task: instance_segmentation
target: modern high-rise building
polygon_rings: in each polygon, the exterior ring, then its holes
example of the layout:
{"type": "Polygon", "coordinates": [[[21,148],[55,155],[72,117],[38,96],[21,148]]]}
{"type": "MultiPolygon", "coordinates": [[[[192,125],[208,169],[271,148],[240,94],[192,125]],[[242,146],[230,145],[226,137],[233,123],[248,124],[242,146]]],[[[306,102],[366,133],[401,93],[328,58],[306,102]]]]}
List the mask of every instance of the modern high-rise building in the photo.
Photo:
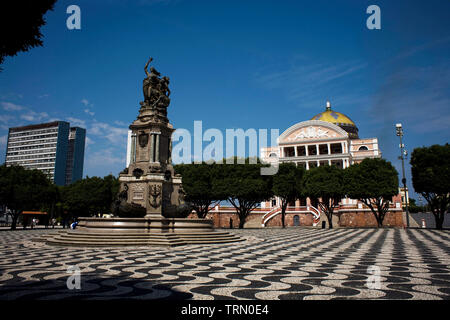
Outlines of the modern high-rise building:
{"type": "Polygon", "coordinates": [[[76,127],[70,128],[70,123],[63,121],[57,121],[48,123],[9,128],[5,165],[20,165],[28,169],[38,169],[45,173],[56,185],[66,185],[82,178],[83,173],[84,153],[86,129],[76,127]]]}
{"type": "Polygon", "coordinates": [[[78,127],[70,127],[69,137],[67,157],[66,163],[65,182],[66,185],[70,184],[82,178],[83,173],[84,155],[85,142],[86,130],[82,128],[78,127]]]}

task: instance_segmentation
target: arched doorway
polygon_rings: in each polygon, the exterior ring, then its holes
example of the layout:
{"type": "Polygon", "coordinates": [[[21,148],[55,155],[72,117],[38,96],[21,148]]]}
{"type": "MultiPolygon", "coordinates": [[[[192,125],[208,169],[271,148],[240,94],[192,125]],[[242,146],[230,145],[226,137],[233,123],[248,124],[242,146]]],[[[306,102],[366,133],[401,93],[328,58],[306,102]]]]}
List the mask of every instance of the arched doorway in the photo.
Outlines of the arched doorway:
{"type": "Polygon", "coordinates": [[[294,226],[300,226],[300,220],[298,215],[295,215],[293,218],[294,226]]]}

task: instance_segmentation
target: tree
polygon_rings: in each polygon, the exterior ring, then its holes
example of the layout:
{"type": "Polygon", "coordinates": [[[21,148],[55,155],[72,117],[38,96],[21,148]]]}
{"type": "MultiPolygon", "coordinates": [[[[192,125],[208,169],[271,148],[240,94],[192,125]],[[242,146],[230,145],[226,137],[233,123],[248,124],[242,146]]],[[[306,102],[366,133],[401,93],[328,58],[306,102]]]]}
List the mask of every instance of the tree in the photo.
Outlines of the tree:
{"type": "Polygon", "coordinates": [[[2,165],[0,168],[0,203],[5,204],[11,211],[12,223],[11,230],[15,230],[19,216],[26,210],[39,210],[43,207],[48,206],[52,201],[55,196],[55,188],[45,174],[38,170],[28,170],[20,166],[10,166],[2,165]]]}
{"type": "Polygon", "coordinates": [[[417,213],[423,211],[423,209],[422,207],[417,205],[416,199],[412,198],[409,198],[408,201],[408,209],[410,213],[417,213]]]}
{"type": "Polygon", "coordinates": [[[213,186],[215,181],[218,164],[208,164],[204,163],[200,164],[193,164],[182,164],[174,166],[176,172],[182,175],[182,187],[185,193],[185,200],[190,203],[191,203],[199,218],[204,219],[211,208],[223,199],[223,196],[217,193],[217,189],[213,186]]]}
{"type": "Polygon", "coordinates": [[[250,164],[249,159],[245,159],[245,164],[225,164],[217,165],[218,170],[216,183],[214,184],[215,192],[224,196],[232,205],[235,208],[239,218],[239,228],[243,228],[247,218],[251,211],[257,207],[262,201],[270,199],[273,195],[271,185],[271,176],[261,175],[260,171],[262,166],[267,166],[260,163],[250,164]]]}
{"type": "Polygon", "coordinates": [[[335,208],[339,205],[340,200],[345,196],[344,179],[343,169],[341,169],[335,166],[330,166],[320,166],[307,171],[304,178],[304,182],[305,194],[312,199],[316,200],[322,210],[325,214],[327,218],[329,226],[329,230],[333,228],[332,218],[334,213],[335,208]]]}
{"type": "Polygon", "coordinates": [[[370,208],[377,222],[378,227],[382,227],[384,218],[389,208],[392,197],[398,194],[398,173],[391,163],[383,159],[375,158],[376,159],[366,158],[361,163],[353,165],[345,169],[344,177],[346,193],[351,198],[359,200],[370,208]]]}
{"type": "Polygon", "coordinates": [[[416,192],[422,195],[429,205],[436,221],[436,229],[441,230],[443,226],[444,216],[447,211],[448,213],[450,198],[450,146],[448,143],[444,145],[433,145],[429,147],[416,148],[412,153],[410,164],[411,164],[412,180],[413,186],[416,192]]]}
{"type": "Polygon", "coordinates": [[[38,0],[40,1],[31,0],[25,1],[15,0],[13,1],[3,1],[0,9],[0,28],[1,32],[0,59],[0,65],[4,62],[5,57],[10,56],[15,56],[18,52],[27,51],[32,48],[43,45],[42,36],[40,29],[46,22],[44,18],[45,13],[49,10],[53,10],[56,0],[38,0]]]}
{"type": "Polygon", "coordinates": [[[279,165],[278,172],[273,177],[273,181],[272,190],[274,195],[279,197],[281,201],[281,209],[282,225],[285,229],[285,215],[288,204],[294,201],[302,196],[301,192],[302,190],[302,180],[304,173],[303,167],[298,167],[293,163],[282,163],[279,165]]]}
{"type": "Polygon", "coordinates": [[[71,217],[88,216],[92,216],[101,213],[111,213],[111,206],[119,189],[119,184],[118,179],[111,175],[102,178],[98,177],[87,177],[76,182],[61,189],[61,202],[60,207],[62,207],[63,212],[67,212],[71,217]]]}

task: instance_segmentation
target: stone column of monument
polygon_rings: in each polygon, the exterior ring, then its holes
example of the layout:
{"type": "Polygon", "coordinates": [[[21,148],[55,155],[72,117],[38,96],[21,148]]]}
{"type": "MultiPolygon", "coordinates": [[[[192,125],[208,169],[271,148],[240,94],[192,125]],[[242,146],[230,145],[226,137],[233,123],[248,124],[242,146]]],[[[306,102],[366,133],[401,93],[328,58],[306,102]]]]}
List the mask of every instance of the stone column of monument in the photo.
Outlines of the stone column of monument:
{"type": "Polygon", "coordinates": [[[140,205],[146,209],[146,217],[150,218],[173,217],[178,207],[182,202],[181,177],[175,176],[171,160],[171,136],[174,129],[167,117],[167,108],[170,103],[170,91],[168,87],[169,77],[160,77],[160,73],[151,66],[149,74],[147,68],[152,59],[151,57],[144,69],[147,75],[143,83],[144,101],[140,102],[141,106],[137,119],[129,127],[132,132],[131,160],[129,167],[120,174],[121,190],[127,190],[127,202],[140,205]]]}

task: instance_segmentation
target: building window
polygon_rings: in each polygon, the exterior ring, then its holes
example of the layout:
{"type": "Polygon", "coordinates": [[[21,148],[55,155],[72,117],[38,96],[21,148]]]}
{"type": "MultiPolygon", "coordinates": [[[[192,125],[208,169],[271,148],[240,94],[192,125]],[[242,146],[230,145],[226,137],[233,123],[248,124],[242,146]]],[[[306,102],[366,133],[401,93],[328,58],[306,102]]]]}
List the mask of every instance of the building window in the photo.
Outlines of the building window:
{"type": "Polygon", "coordinates": [[[300,220],[298,215],[295,215],[293,219],[294,225],[295,226],[300,226],[300,220]]]}
{"type": "Polygon", "coordinates": [[[368,148],[366,146],[362,146],[357,150],[360,151],[368,151],[368,148]]]}
{"type": "Polygon", "coordinates": [[[338,144],[331,144],[330,147],[331,150],[331,154],[338,154],[343,153],[342,150],[342,146],[339,142],[338,144]]]}
{"type": "Polygon", "coordinates": [[[295,156],[295,152],[294,147],[285,147],[284,149],[285,157],[293,157],[295,156]]]}
{"type": "Polygon", "coordinates": [[[338,168],[342,168],[343,166],[343,161],[341,160],[332,160],[331,163],[331,165],[338,167],[338,168]]]}
{"type": "Polygon", "coordinates": [[[269,157],[272,158],[277,157],[276,153],[270,153],[269,157]]]}
{"type": "Polygon", "coordinates": [[[298,146],[297,149],[297,155],[300,156],[306,156],[306,150],[305,146],[298,146]]]}
{"type": "Polygon", "coordinates": [[[320,145],[319,146],[319,153],[320,155],[327,154],[328,154],[328,145],[324,144],[320,145]]]}
{"type": "Polygon", "coordinates": [[[273,199],[272,202],[272,207],[275,207],[276,205],[276,199],[273,199]]]}
{"type": "Polygon", "coordinates": [[[309,169],[317,167],[317,162],[316,161],[313,161],[309,162],[309,169]]]}
{"type": "Polygon", "coordinates": [[[308,154],[311,155],[317,155],[317,152],[316,145],[311,145],[309,146],[308,147],[308,154]]]}

